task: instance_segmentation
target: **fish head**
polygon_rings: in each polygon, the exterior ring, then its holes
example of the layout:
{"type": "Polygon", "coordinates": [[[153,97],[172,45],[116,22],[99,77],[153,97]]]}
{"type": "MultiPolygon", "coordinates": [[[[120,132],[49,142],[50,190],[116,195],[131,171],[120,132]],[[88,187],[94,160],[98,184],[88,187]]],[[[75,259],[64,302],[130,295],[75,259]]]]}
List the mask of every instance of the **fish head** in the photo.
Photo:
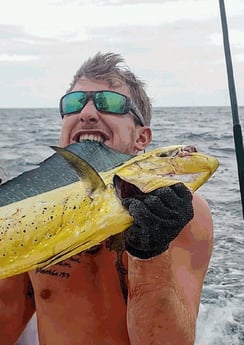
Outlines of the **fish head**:
{"type": "Polygon", "coordinates": [[[218,160],[211,156],[198,152],[194,146],[179,145],[177,146],[170,146],[162,148],[158,148],[133,158],[125,163],[116,173],[113,180],[116,191],[119,196],[126,194],[127,196],[140,191],[144,193],[148,193],[158,188],[169,186],[181,182],[185,184],[193,193],[212,176],[219,164],[218,160]]]}

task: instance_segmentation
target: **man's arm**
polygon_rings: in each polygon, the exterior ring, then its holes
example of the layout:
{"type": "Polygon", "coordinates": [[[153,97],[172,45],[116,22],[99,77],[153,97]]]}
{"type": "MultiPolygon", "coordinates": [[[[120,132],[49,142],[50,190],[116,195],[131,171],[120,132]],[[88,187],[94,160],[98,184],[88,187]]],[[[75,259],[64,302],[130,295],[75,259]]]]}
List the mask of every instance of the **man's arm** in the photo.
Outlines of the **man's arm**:
{"type": "Polygon", "coordinates": [[[35,310],[33,290],[31,284],[28,274],[24,274],[5,279],[0,280],[0,334],[1,344],[7,345],[11,345],[15,344],[33,314],[35,310]]]}
{"type": "Polygon", "coordinates": [[[142,345],[146,344],[161,345],[193,345],[195,337],[195,329],[203,281],[206,273],[211,255],[213,238],[213,230],[211,213],[205,200],[195,194],[193,199],[194,213],[194,217],[170,244],[169,249],[165,251],[161,254],[150,259],[142,260],[130,255],[128,259],[128,271],[129,289],[128,298],[127,321],[129,336],[131,345],[142,345]]]}

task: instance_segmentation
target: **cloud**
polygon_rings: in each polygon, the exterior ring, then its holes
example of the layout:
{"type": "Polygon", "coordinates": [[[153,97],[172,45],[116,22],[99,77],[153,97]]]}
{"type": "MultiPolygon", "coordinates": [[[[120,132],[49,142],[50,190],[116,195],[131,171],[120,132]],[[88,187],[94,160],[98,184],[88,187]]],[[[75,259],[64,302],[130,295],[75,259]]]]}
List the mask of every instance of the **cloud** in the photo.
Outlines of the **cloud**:
{"type": "Polygon", "coordinates": [[[39,57],[33,55],[13,54],[0,54],[0,63],[3,62],[15,62],[30,61],[39,59],[39,57]]]}
{"type": "MultiPolygon", "coordinates": [[[[132,70],[148,83],[148,90],[157,105],[173,102],[173,103],[200,102],[204,104],[215,99],[219,102],[221,93],[226,86],[226,76],[218,1],[206,0],[144,1],[122,1],[110,0],[106,1],[44,0],[38,2],[31,0],[7,1],[5,8],[0,14],[0,53],[1,93],[4,88],[4,95],[1,106],[6,105],[16,92],[16,105],[57,106],[59,98],[68,87],[72,77],[82,62],[97,51],[121,53],[132,70]]],[[[234,65],[237,75],[237,85],[242,88],[244,71],[243,62],[244,50],[243,43],[244,27],[243,23],[244,1],[225,0],[229,22],[231,43],[234,65]]],[[[224,95],[223,102],[227,102],[224,95]]]]}
{"type": "Polygon", "coordinates": [[[182,20],[201,21],[216,15],[217,5],[213,6],[212,0],[199,1],[167,1],[145,2],[135,1],[131,2],[117,1],[81,1],[43,1],[38,2],[30,0],[24,0],[20,1],[15,1],[14,12],[12,2],[6,2],[4,11],[4,15],[1,19],[1,24],[7,24],[22,25],[26,33],[42,37],[66,37],[65,33],[69,32],[73,33],[75,38],[77,32],[78,38],[82,33],[90,28],[118,27],[123,26],[156,26],[161,23],[170,23],[182,20]],[[28,9],[23,12],[23,8],[28,9]]]}

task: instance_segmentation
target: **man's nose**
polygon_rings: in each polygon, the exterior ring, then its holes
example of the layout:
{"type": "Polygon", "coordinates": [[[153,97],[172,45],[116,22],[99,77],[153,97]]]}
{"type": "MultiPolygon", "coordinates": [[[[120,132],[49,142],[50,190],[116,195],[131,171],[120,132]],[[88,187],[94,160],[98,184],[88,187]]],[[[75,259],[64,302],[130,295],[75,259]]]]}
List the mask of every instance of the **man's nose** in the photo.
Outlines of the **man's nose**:
{"type": "Polygon", "coordinates": [[[80,111],[79,115],[78,115],[81,122],[86,123],[84,122],[91,123],[95,123],[99,121],[99,116],[100,116],[92,100],[89,100],[82,110],[80,111]]]}

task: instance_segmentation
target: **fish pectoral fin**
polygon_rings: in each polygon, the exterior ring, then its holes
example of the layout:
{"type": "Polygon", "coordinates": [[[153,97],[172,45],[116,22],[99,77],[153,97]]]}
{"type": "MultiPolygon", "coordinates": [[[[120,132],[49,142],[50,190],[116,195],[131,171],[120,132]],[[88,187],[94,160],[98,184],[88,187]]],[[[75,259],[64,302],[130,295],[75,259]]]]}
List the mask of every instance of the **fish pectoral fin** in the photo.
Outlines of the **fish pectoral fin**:
{"type": "Polygon", "coordinates": [[[50,146],[52,149],[56,151],[59,155],[63,157],[80,178],[82,180],[86,182],[91,186],[91,190],[97,189],[100,188],[105,188],[105,184],[103,180],[96,170],[89,164],[83,159],[79,157],[79,156],[72,152],[67,150],[67,149],[56,146],[50,146]]]}

